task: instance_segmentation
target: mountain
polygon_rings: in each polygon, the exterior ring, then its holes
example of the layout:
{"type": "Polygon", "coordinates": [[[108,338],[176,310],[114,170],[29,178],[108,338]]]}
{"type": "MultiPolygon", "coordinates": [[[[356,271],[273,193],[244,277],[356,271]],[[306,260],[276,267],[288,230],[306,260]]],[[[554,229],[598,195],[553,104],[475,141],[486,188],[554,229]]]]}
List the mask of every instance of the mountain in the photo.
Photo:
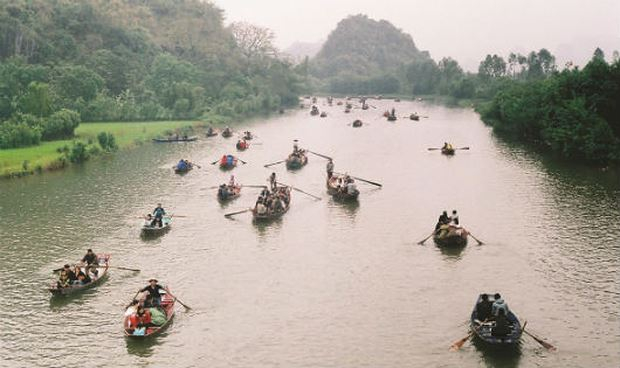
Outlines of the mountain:
{"type": "Polygon", "coordinates": [[[295,42],[285,49],[284,48],[283,53],[289,56],[296,62],[301,62],[305,57],[311,58],[315,57],[320,50],[324,42],[323,40],[318,42],[295,42]]]}
{"type": "Polygon", "coordinates": [[[342,74],[363,75],[376,75],[392,71],[415,60],[429,58],[428,53],[418,50],[411,36],[403,32],[386,20],[374,20],[364,15],[354,15],[341,20],[331,33],[319,52],[312,61],[314,76],[321,78],[331,78],[342,74]]]}

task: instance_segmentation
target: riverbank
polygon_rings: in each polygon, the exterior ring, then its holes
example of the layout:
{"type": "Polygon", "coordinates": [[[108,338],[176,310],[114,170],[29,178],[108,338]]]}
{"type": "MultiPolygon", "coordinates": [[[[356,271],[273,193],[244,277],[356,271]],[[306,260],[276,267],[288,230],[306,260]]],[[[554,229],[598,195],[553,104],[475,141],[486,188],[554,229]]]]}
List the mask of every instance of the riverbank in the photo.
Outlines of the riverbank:
{"type": "Polygon", "coordinates": [[[65,147],[69,147],[75,142],[81,142],[88,145],[97,145],[97,135],[102,132],[110,133],[114,136],[119,150],[129,149],[142,144],[160,135],[164,135],[182,129],[193,129],[205,124],[200,122],[186,121],[159,121],[155,122],[115,122],[93,123],[83,123],[75,130],[75,139],[44,142],[37,146],[12,149],[0,150],[0,177],[5,178],[17,177],[63,168],[67,163],[62,160],[63,154],[61,150],[65,147]]]}

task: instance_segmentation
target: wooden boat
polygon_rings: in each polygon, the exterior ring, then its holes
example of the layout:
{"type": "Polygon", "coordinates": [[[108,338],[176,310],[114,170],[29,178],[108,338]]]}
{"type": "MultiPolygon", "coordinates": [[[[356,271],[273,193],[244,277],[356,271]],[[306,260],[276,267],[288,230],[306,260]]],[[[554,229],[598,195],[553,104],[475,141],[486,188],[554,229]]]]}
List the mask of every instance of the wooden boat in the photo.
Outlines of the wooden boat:
{"type": "Polygon", "coordinates": [[[169,230],[171,226],[172,221],[172,217],[170,216],[164,216],[162,219],[162,226],[160,227],[156,225],[152,225],[148,224],[145,222],[142,227],[142,233],[145,235],[159,235],[169,230]]]}
{"type": "Polygon", "coordinates": [[[345,107],[348,109],[352,109],[353,107],[354,106],[350,103],[346,103],[345,107]]]}
{"type": "Polygon", "coordinates": [[[223,138],[228,138],[232,137],[233,134],[231,130],[227,128],[221,133],[223,138]]]}
{"type": "Polygon", "coordinates": [[[362,106],[362,110],[368,110],[369,108],[370,107],[366,104],[363,104],[362,106]]]}
{"type": "Polygon", "coordinates": [[[358,119],[356,120],[352,123],[352,127],[358,128],[356,127],[362,127],[363,123],[361,120],[358,119]]]}
{"type": "Polygon", "coordinates": [[[110,264],[110,254],[98,254],[98,262],[100,267],[98,269],[99,273],[97,277],[91,275],[91,282],[84,284],[74,284],[63,288],[59,288],[57,282],[52,283],[48,289],[54,296],[63,295],[67,295],[86,290],[94,287],[101,283],[107,276],[110,264]]]}
{"type": "Polygon", "coordinates": [[[354,192],[350,193],[345,190],[340,189],[344,184],[345,176],[343,175],[334,174],[332,177],[327,179],[326,183],[328,192],[335,200],[344,201],[354,201],[358,199],[360,193],[359,190],[355,189],[354,192]]]}
{"type": "Polygon", "coordinates": [[[308,160],[307,156],[303,150],[301,150],[297,155],[292,153],[293,154],[290,154],[286,160],[286,165],[287,169],[294,170],[299,169],[306,165],[308,161],[308,160]]]}
{"type": "Polygon", "coordinates": [[[343,111],[346,113],[350,113],[351,111],[351,109],[349,108],[347,108],[343,111]]]}
{"type": "Polygon", "coordinates": [[[319,115],[319,109],[315,106],[313,106],[310,113],[313,117],[314,116],[319,115]]]}
{"type": "Polygon", "coordinates": [[[325,112],[321,112],[320,117],[323,118],[327,117],[327,113],[325,112]]]}
{"type": "Polygon", "coordinates": [[[169,325],[173,318],[175,313],[175,307],[176,298],[172,297],[169,293],[163,293],[159,292],[161,293],[161,298],[160,309],[162,309],[166,316],[166,321],[162,325],[158,326],[152,326],[146,327],[144,334],[135,335],[133,329],[128,328],[130,325],[129,321],[131,316],[125,316],[123,322],[124,332],[125,336],[130,338],[141,339],[151,337],[156,335],[163,331],[169,325]]]}
{"type": "Polygon", "coordinates": [[[410,120],[419,121],[419,116],[416,114],[412,114],[409,116],[410,120]]]}
{"type": "Polygon", "coordinates": [[[396,121],[397,119],[398,118],[394,115],[389,115],[387,118],[388,121],[396,121]]]}
{"type": "Polygon", "coordinates": [[[247,142],[243,141],[238,141],[236,144],[236,149],[240,151],[243,151],[249,148],[249,144],[247,142]]]}
{"type": "Polygon", "coordinates": [[[433,235],[433,239],[436,244],[441,247],[463,247],[467,245],[468,239],[468,232],[462,228],[458,228],[455,234],[446,236],[441,238],[437,232],[433,235]]]}
{"type": "Polygon", "coordinates": [[[219,188],[218,189],[217,196],[218,200],[223,201],[221,202],[228,201],[238,198],[240,195],[241,189],[241,185],[235,185],[231,186],[226,184],[225,189],[221,187],[219,188]]]}
{"type": "Polygon", "coordinates": [[[247,140],[252,140],[254,137],[252,133],[248,131],[246,132],[245,132],[242,138],[244,140],[249,141],[247,140]]]}
{"type": "MultiPolygon", "coordinates": [[[[516,315],[509,310],[506,316],[510,325],[510,332],[508,335],[501,337],[493,336],[492,330],[495,325],[495,322],[482,322],[477,316],[476,306],[482,299],[482,294],[479,295],[471,315],[470,322],[470,327],[476,337],[488,345],[496,347],[507,347],[516,345],[519,341],[522,333],[522,327],[516,315]]],[[[489,301],[493,303],[493,293],[489,293],[489,301]]]]}
{"type": "Polygon", "coordinates": [[[210,128],[206,133],[206,137],[213,137],[218,135],[218,134],[215,130],[210,128]]]}
{"type": "Polygon", "coordinates": [[[153,138],[153,142],[160,143],[164,143],[185,142],[191,142],[195,141],[199,138],[195,136],[190,136],[192,137],[178,137],[158,138],[153,138]]]}
{"type": "Polygon", "coordinates": [[[252,208],[251,211],[253,216],[253,220],[257,222],[266,222],[274,220],[282,217],[288,211],[290,207],[291,195],[291,188],[283,186],[278,186],[278,189],[284,188],[288,201],[283,201],[284,206],[282,210],[276,212],[270,211],[263,214],[259,214],[256,209],[256,207],[252,208]]]}
{"type": "Polygon", "coordinates": [[[455,149],[453,148],[442,148],[441,151],[442,154],[450,156],[455,154],[455,149]]]}
{"type": "Polygon", "coordinates": [[[226,155],[221,158],[219,163],[220,169],[226,170],[231,169],[237,166],[238,162],[237,158],[231,155],[226,155]]]}
{"type": "Polygon", "coordinates": [[[342,106],[343,104],[343,102],[341,101],[337,101],[336,104],[338,106],[342,106]]]}
{"type": "Polygon", "coordinates": [[[395,101],[393,102],[401,102],[401,99],[397,98],[393,100],[395,101]]]}

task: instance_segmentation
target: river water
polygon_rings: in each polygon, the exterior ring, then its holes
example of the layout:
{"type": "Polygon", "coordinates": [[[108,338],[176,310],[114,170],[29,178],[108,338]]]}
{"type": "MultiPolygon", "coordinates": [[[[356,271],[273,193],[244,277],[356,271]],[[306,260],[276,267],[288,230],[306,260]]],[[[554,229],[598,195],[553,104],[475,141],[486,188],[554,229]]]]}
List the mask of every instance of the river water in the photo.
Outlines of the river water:
{"type": "Polygon", "coordinates": [[[264,184],[271,171],[262,165],[285,158],[296,138],[302,147],[334,157],[337,170],[384,184],[382,189],[361,183],[359,206],[333,202],[324,190],[325,160],[311,154],[309,164],[298,172],[289,172],[281,165],[272,167],[281,181],[323,198],[320,202],[295,191],[290,211],[279,221],[261,227],[254,224],[247,213],[228,220],[222,215],[254,204],[258,189],[245,188],[240,198],[225,206],[216,202],[213,187],[228,179],[228,175],[209,163],[234,150],[234,139],[204,138],[193,144],[150,144],[60,172],[0,183],[0,367],[105,367],[616,367],[620,365],[620,292],[619,288],[620,208],[620,174],[555,161],[497,139],[471,109],[449,108],[418,102],[395,102],[373,101],[374,109],[344,114],[342,106],[319,106],[329,112],[328,118],[311,117],[306,109],[240,124],[238,130],[250,129],[259,136],[249,150],[238,155],[248,163],[232,171],[242,184],[264,184]],[[449,344],[466,335],[469,315],[479,292],[501,292],[512,310],[528,325],[528,329],[559,348],[552,354],[524,335],[519,350],[499,354],[469,342],[458,352],[448,352],[449,344]],[[122,308],[149,277],[156,277],[193,309],[186,311],[179,305],[173,324],[161,335],[147,342],[128,341],[122,334],[122,308]],[[54,279],[51,270],[81,257],[89,246],[97,252],[111,253],[113,265],[142,269],[140,273],[111,269],[109,279],[97,288],[72,298],[51,299],[45,287],[54,279]],[[462,252],[444,252],[429,240],[423,246],[415,243],[429,235],[441,210],[459,210],[461,223],[485,244],[479,247],[472,239],[462,252]],[[168,234],[153,240],[140,239],[140,217],[160,201],[168,211],[179,215],[168,234]],[[426,117],[415,123],[405,118],[389,124],[379,113],[393,105],[402,116],[417,111],[426,117]],[[170,167],[182,156],[203,165],[184,176],[174,175],[170,167]],[[427,148],[440,146],[446,140],[469,148],[449,158],[427,148]],[[347,124],[359,117],[368,125],[356,130],[347,124]]]}

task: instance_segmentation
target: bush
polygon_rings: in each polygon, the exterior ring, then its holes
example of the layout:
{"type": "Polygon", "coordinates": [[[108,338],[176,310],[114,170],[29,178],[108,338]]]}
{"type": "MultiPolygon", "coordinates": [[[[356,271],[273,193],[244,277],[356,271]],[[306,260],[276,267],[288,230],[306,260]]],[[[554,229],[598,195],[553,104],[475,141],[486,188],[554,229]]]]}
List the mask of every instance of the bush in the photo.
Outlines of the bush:
{"type": "Polygon", "coordinates": [[[112,133],[100,132],[97,137],[100,146],[104,151],[108,152],[112,152],[117,150],[118,148],[117,144],[116,144],[114,135],[112,133]]]}
{"type": "Polygon", "coordinates": [[[47,119],[42,121],[42,139],[46,141],[65,139],[73,137],[75,129],[77,128],[81,121],[80,115],[74,111],[66,109],[63,109],[54,113],[47,119]]]}
{"type": "Polygon", "coordinates": [[[90,153],[87,145],[82,142],[76,141],[78,142],[74,142],[67,155],[68,160],[73,163],[82,163],[86,161],[90,158],[90,153]]]}
{"type": "Polygon", "coordinates": [[[41,139],[41,133],[39,127],[32,127],[24,122],[18,122],[8,121],[0,124],[0,149],[7,149],[12,148],[25,147],[39,144],[41,139]]]}

